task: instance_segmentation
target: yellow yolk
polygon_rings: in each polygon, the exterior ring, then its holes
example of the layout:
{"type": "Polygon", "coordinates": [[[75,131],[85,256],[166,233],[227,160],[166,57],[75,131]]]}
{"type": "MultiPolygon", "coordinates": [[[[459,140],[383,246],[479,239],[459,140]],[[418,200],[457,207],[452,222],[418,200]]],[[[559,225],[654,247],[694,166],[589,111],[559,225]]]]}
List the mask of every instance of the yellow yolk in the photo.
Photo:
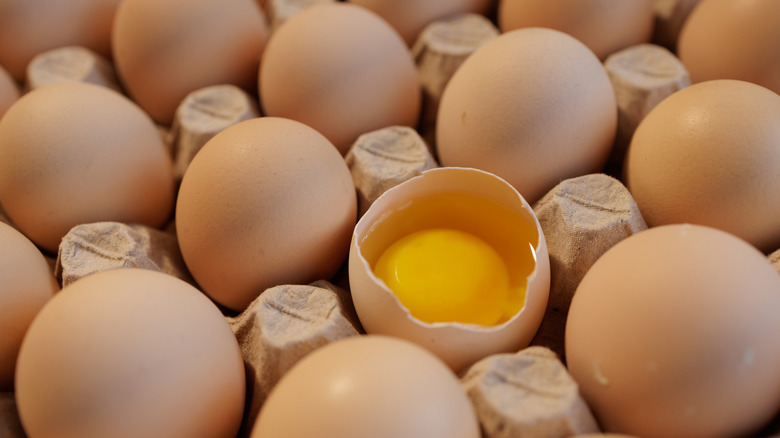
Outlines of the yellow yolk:
{"type": "Polygon", "coordinates": [[[489,326],[497,324],[504,317],[509,297],[509,275],[505,262],[492,246],[474,235],[454,229],[435,228],[418,231],[405,236],[394,243],[382,254],[374,268],[374,274],[388,286],[414,317],[425,322],[458,322],[489,326]]]}

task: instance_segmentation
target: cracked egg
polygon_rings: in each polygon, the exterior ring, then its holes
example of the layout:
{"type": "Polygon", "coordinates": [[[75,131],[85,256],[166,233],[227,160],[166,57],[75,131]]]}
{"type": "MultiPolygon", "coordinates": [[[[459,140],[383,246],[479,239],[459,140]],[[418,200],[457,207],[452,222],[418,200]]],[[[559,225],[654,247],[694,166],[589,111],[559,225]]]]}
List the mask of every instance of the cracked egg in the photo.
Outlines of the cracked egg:
{"type": "Polygon", "coordinates": [[[440,168],[430,170],[388,190],[374,202],[355,227],[349,258],[349,276],[353,299],[358,316],[367,333],[395,336],[417,343],[440,357],[456,372],[491,354],[517,351],[530,343],[543,317],[549,293],[550,271],[546,242],[539,223],[530,206],[514,188],[502,179],[488,172],[467,168],[440,168]]]}

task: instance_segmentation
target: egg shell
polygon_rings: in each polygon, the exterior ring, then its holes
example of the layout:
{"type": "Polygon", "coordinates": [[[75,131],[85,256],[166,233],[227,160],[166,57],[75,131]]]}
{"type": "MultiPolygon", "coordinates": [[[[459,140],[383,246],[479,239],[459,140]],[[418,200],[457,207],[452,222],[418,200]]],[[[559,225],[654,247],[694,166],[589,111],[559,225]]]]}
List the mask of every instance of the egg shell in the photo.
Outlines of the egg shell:
{"type": "Polygon", "coordinates": [[[114,16],[120,0],[4,0],[0,6],[0,62],[18,82],[24,81],[28,64],[37,55],[48,50],[71,45],[79,45],[93,50],[106,57],[111,57],[111,32],[114,16]]]}
{"type": "Polygon", "coordinates": [[[0,278],[2,282],[0,289],[0,325],[3,334],[0,338],[0,391],[12,391],[17,356],[23,338],[34,317],[44,305],[59,289],[50,266],[38,248],[20,232],[5,223],[0,222],[0,278]]]}
{"type": "Polygon", "coordinates": [[[61,238],[75,225],[100,221],[118,221],[160,227],[168,220],[173,207],[174,193],[172,161],[151,119],[135,104],[121,94],[101,86],[77,82],[63,82],[31,91],[19,99],[0,120],[0,201],[9,217],[25,235],[48,252],[56,253],[61,238]]]}
{"type": "Polygon", "coordinates": [[[389,23],[402,37],[407,45],[411,46],[426,26],[434,21],[458,14],[467,13],[473,13],[485,15],[490,12],[495,2],[494,0],[431,0],[427,1],[411,0],[347,0],[351,3],[365,7],[376,13],[389,23]]]}
{"type": "Polygon", "coordinates": [[[322,133],[344,154],[360,134],[394,125],[415,127],[418,121],[421,101],[421,93],[414,62],[407,47],[396,32],[376,14],[362,7],[346,3],[334,2],[307,7],[287,21],[275,31],[263,56],[258,80],[260,97],[264,115],[289,118],[306,124],[322,133]]]}
{"type": "Polygon", "coordinates": [[[690,72],[693,83],[717,79],[736,79],[752,82],[770,89],[780,95],[780,3],[775,0],[701,0],[685,22],[680,34],[677,48],[681,60],[690,72]]]}
{"type": "Polygon", "coordinates": [[[112,36],[112,43],[117,71],[130,96],[160,124],[171,125],[178,104],[191,92],[210,85],[231,84],[253,91],[261,54],[269,37],[263,13],[253,0],[234,0],[227,3],[220,0],[123,0],[117,10],[112,36]]]}
{"type": "Polygon", "coordinates": [[[756,432],[775,415],[780,404],[780,349],[776,338],[780,325],[780,276],[763,255],[743,240],[715,228],[686,224],[675,224],[650,229],[631,236],[614,246],[597,261],[582,280],[572,301],[566,328],[566,354],[568,366],[584,397],[606,431],[646,437],[723,437],[746,436],[756,432]]]}
{"type": "Polygon", "coordinates": [[[699,83],[678,91],[659,103],[640,123],[632,139],[626,160],[624,180],[649,226],[688,222],[711,226],[733,233],[767,252],[780,247],[780,175],[780,96],[767,89],[745,81],[729,80],[716,80],[699,83]]]}
{"type": "MultiPolygon", "coordinates": [[[[546,241],[530,205],[507,183],[496,176],[480,170],[464,168],[438,168],[429,170],[390,189],[377,199],[357,224],[353,234],[349,258],[349,280],[354,304],[360,321],[367,333],[390,335],[410,340],[430,350],[457,372],[493,353],[514,352],[528,345],[535,333],[544,314],[549,292],[550,272],[546,241]],[[426,323],[414,318],[387,286],[374,275],[367,251],[374,252],[405,235],[418,225],[406,223],[380,236],[370,236],[376,225],[391,216],[394,210],[426,196],[453,191],[474,195],[497,202],[522,217],[523,224],[517,225],[535,233],[530,242],[535,252],[535,267],[528,275],[524,307],[505,323],[495,326],[481,326],[457,323],[426,323]],[[374,241],[369,249],[366,242],[369,238],[374,241]]],[[[431,217],[433,223],[441,220],[431,217]]],[[[491,224],[487,217],[484,223],[491,224]]]]}
{"type": "Polygon", "coordinates": [[[464,61],[445,88],[439,108],[436,133],[438,157],[441,166],[478,168],[495,174],[511,183],[529,203],[534,203],[562,180],[600,171],[604,167],[611,150],[617,127],[617,106],[611,82],[601,63],[588,48],[571,36],[556,30],[539,28],[524,28],[505,33],[486,43],[464,61]]]}
{"type": "Polygon", "coordinates": [[[397,438],[480,438],[480,432],[475,412],[457,378],[438,358],[415,344],[398,339],[383,336],[363,335],[335,342],[322,347],[306,356],[287,373],[274,388],[263,406],[251,434],[251,438],[296,438],[311,437],[334,438],[397,438]]]}
{"type": "Polygon", "coordinates": [[[118,269],[97,273],[82,279],[65,288],[47,303],[32,323],[21,349],[16,376],[16,396],[20,419],[30,437],[87,438],[162,437],[235,437],[241,422],[245,398],[245,373],[239,346],[227,321],[213,303],[193,286],[166,274],[140,269],[118,269]]]}
{"type": "Polygon", "coordinates": [[[266,288],[283,284],[304,284],[321,279],[331,279],[346,259],[352,230],[357,219],[357,197],[349,169],[334,145],[312,128],[292,120],[270,117],[248,119],[228,127],[210,140],[196,155],[184,175],[176,204],[176,230],[184,261],[199,284],[216,302],[235,310],[242,310],[266,288]]]}
{"type": "Polygon", "coordinates": [[[652,36],[654,23],[653,0],[501,0],[499,4],[498,19],[500,29],[504,32],[525,27],[544,27],[563,31],[573,36],[585,44],[602,60],[613,53],[637,44],[650,42],[652,36]]]}

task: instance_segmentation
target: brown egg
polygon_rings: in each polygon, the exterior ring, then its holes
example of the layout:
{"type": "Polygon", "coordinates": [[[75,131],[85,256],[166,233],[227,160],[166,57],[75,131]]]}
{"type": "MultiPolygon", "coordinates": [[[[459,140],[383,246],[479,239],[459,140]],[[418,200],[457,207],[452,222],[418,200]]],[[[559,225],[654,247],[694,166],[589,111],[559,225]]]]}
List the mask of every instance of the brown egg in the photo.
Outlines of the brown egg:
{"type": "Polygon", "coordinates": [[[266,115],[288,118],[302,122],[321,132],[344,154],[360,134],[393,125],[416,126],[420,112],[421,93],[414,62],[407,47],[397,33],[380,17],[364,8],[350,4],[334,2],[312,6],[295,15],[276,30],[263,56],[259,78],[260,99],[266,115]]]}
{"type": "Polygon", "coordinates": [[[0,324],[3,334],[0,338],[0,391],[12,391],[17,355],[23,338],[30,324],[37,313],[59,288],[51,269],[40,250],[22,234],[7,224],[0,222],[0,278],[2,282],[0,289],[0,324]]]}
{"type": "Polygon", "coordinates": [[[588,48],[571,36],[553,29],[527,28],[505,33],[483,45],[462,64],[444,90],[437,119],[437,150],[442,166],[475,167],[495,174],[511,183],[529,203],[533,204],[563,179],[596,172],[602,169],[611,150],[617,127],[617,106],[612,85],[602,65],[588,48]]]}
{"type": "Polygon", "coordinates": [[[703,82],[678,91],[657,105],[638,126],[629,148],[625,166],[625,181],[649,226],[687,222],[711,226],[733,233],[767,252],[780,247],[780,166],[780,96],[767,89],[748,82],[732,80],[718,80],[703,82]]]}
{"type": "Polygon", "coordinates": [[[581,393],[606,431],[644,437],[723,437],[750,436],[771,420],[780,405],[780,346],[777,341],[780,324],[780,276],[765,256],[743,240],[717,229],[696,225],[669,225],[640,232],[615,245],[598,260],[585,275],[572,300],[566,327],[566,358],[570,372],[579,385],[581,393]]]}
{"type": "Polygon", "coordinates": [[[120,269],[100,272],[81,279],[65,288],[47,303],[34,320],[21,347],[16,375],[16,401],[21,422],[29,437],[88,438],[186,437],[190,438],[235,437],[241,423],[245,400],[245,374],[240,348],[229,325],[218,309],[206,296],[189,284],[170,275],[142,269],[120,269]]]}
{"type": "Polygon", "coordinates": [[[476,415],[468,398],[452,371],[430,352],[411,342],[385,336],[365,335],[342,340],[325,346],[305,357],[288,372],[273,389],[263,407],[252,431],[251,438],[301,438],[305,437],[376,438],[480,438],[480,433],[476,415]]]}
{"type": "Polygon", "coordinates": [[[0,66],[0,118],[1,120],[4,114],[12,104],[16,102],[20,96],[20,90],[18,85],[16,82],[5,69],[0,66]]]}
{"type": "Polygon", "coordinates": [[[649,42],[652,36],[654,20],[653,0],[500,0],[498,16],[499,26],[503,32],[526,27],[547,27],[565,32],[580,40],[603,60],[609,55],[627,47],[642,43],[649,42]]]}
{"type": "Polygon", "coordinates": [[[0,65],[4,66],[18,82],[24,82],[28,63],[37,55],[48,50],[71,45],[83,46],[110,58],[111,54],[111,31],[115,11],[120,0],[3,0],[0,4],[0,65]]]}
{"type": "Polygon", "coordinates": [[[770,89],[780,94],[780,2],[773,0],[702,0],[686,21],[681,31],[678,43],[678,52],[681,60],[687,68],[694,83],[714,79],[737,79],[752,82],[770,89]]]}
{"type": "Polygon", "coordinates": [[[186,171],[179,191],[176,209],[176,229],[185,262],[198,283],[214,300],[231,309],[242,310],[266,288],[282,284],[304,284],[320,279],[330,279],[346,259],[357,214],[357,198],[350,172],[341,155],[325,137],[304,124],[286,119],[266,117],[251,119],[232,126],[218,134],[199,151],[186,171]]]}
{"type": "Polygon", "coordinates": [[[427,1],[411,0],[347,0],[351,3],[368,8],[382,17],[398,32],[409,46],[413,44],[425,26],[436,20],[460,13],[468,13],[487,14],[494,4],[494,0],[432,0],[427,1]]]}
{"type": "Polygon", "coordinates": [[[230,84],[253,90],[258,66],[268,35],[263,13],[254,0],[234,0],[227,3],[220,0],[123,0],[117,11],[113,29],[112,42],[117,71],[129,94],[142,107],[159,123],[165,125],[171,124],[176,108],[189,92],[209,85],[230,84]]]}
{"type": "Polygon", "coordinates": [[[155,227],[161,226],[169,219],[174,199],[173,172],[171,159],[151,119],[135,104],[120,94],[105,87],[77,82],[67,82],[47,86],[27,93],[11,107],[0,121],[0,202],[9,217],[34,243],[55,254],[61,239],[74,225],[109,220],[140,223],[155,227]]]}

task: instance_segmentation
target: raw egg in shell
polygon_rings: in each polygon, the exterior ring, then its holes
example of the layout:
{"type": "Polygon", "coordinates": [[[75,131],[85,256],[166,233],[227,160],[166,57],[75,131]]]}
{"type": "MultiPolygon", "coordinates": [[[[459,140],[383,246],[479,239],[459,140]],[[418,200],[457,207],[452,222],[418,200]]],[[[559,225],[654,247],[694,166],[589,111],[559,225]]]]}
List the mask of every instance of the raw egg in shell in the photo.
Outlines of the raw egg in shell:
{"type": "Polygon", "coordinates": [[[354,231],[349,262],[350,282],[354,304],[362,325],[368,333],[389,335],[407,339],[427,348],[445,361],[453,370],[458,371],[490,354],[517,350],[528,344],[536,331],[544,313],[549,291],[549,261],[545,239],[531,207],[511,185],[491,173],[471,168],[440,168],[430,170],[387,191],[375,201],[358,223],[354,231]]]}

